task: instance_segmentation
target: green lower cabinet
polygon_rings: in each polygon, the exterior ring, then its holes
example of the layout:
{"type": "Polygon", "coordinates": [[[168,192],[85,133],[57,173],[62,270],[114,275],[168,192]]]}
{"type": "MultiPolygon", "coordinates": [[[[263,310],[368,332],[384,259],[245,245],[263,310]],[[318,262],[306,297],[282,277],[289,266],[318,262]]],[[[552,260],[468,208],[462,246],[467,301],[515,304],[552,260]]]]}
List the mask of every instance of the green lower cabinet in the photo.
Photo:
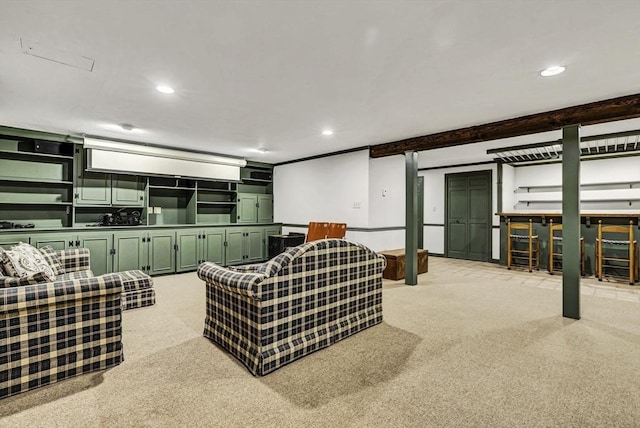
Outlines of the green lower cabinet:
{"type": "Polygon", "coordinates": [[[114,246],[115,254],[113,260],[113,272],[120,272],[130,270],[141,270],[148,274],[150,269],[149,265],[147,231],[124,231],[114,233],[114,246]]]}
{"type": "Polygon", "coordinates": [[[151,275],[175,273],[176,251],[175,243],[176,231],[149,231],[149,261],[150,269],[148,273],[151,275]]]}
{"type": "Polygon", "coordinates": [[[189,229],[189,230],[176,231],[176,272],[194,271],[200,263],[200,257],[202,242],[202,232],[197,229],[189,229]]]}
{"type": "Polygon", "coordinates": [[[253,228],[248,228],[246,233],[247,233],[245,240],[246,250],[245,248],[246,258],[245,262],[252,262],[250,263],[260,262],[264,260],[264,236],[265,236],[263,227],[257,227],[253,228]]]}
{"type": "Polygon", "coordinates": [[[201,245],[202,252],[200,256],[200,261],[202,262],[207,261],[215,263],[219,265],[226,265],[225,248],[226,234],[225,229],[219,228],[211,228],[209,229],[204,229],[202,233],[202,247],[201,245]]]}
{"type": "Polygon", "coordinates": [[[226,264],[229,265],[241,264],[245,262],[244,242],[245,238],[245,230],[241,228],[234,228],[232,229],[227,229],[226,236],[226,264]]]}
{"type": "Polygon", "coordinates": [[[17,245],[21,242],[30,243],[29,235],[25,234],[6,234],[2,233],[0,236],[0,247],[6,250],[10,250],[11,247],[17,245]]]}
{"type": "Polygon", "coordinates": [[[41,248],[46,246],[50,246],[55,250],[59,251],[74,248],[79,248],[80,244],[78,241],[78,233],[66,233],[52,232],[50,233],[43,233],[31,235],[30,240],[31,245],[37,248],[41,248]]]}
{"type": "Polygon", "coordinates": [[[113,233],[107,232],[105,233],[95,232],[93,233],[78,233],[79,248],[87,248],[90,252],[90,259],[91,269],[95,276],[113,272],[113,257],[111,251],[113,247],[113,233]]]}

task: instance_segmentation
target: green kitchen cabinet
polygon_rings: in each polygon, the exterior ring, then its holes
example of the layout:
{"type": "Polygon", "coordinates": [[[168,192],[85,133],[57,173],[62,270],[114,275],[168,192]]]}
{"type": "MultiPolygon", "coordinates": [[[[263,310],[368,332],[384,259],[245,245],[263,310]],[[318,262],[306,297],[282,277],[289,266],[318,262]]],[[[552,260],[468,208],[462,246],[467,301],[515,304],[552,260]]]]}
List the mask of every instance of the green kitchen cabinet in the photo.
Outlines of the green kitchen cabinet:
{"type": "Polygon", "coordinates": [[[224,228],[205,228],[202,233],[202,247],[201,245],[202,252],[200,258],[200,262],[209,261],[221,265],[226,265],[226,251],[225,253],[226,232],[224,228]]]}
{"type": "Polygon", "coordinates": [[[83,148],[79,146],[75,148],[74,163],[74,193],[75,205],[110,205],[112,201],[111,182],[110,174],[85,171],[86,167],[86,159],[83,148]]]}
{"type": "Polygon", "coordinates": [[[269,194],[258,194],[238,193],[237,198],[237,204],[234,218],[237,223],[245,223],[249,224],[262,223],[270,223],[273,219],[273,195],[269,194]]]}
{"type": "Polygon", "coordinates": [[[260,193],[257,197],[257,219],[258,223],[269,223],[273,221],[273,195],[269,194],[260,195],[260,193]]]}
{"type": "Polygon", "coordinates": [[[140,270],[146,273],[150,270],[148,253],[148,231],[122,231],[114,233],[114,245],[113,272],[120,272],[130,270],[140,270]]]}
{"type": "Polygon", "coordinates": [[[245,263],[245,237],[246,231],[242,228],[229,228],[226,233],[226,265],[233,265],[245,263]]]}
{"type": "Polygon", "coordinates": [[[185,230],[180,230],[176,232],[176,272],[181,272],[196,270],[201,260],[202,247],[202,231],[198,229],[187,229],[185,230]]]}
{"type": "Polygon", "coordinates": [[[118,175],[114,174],[112,177],[111,188],[111,205],[131,207],[144,207],[144,189],[145,183],[142,177],[126,175],[118,175]]]}
{"type": "Polygon", "coordinates": [[[0,248],[8,250],[13,246],[17,245],[21,242],[30,243],[29,235],[25,234],[10,234],[0,233],[0,248]]]}
{"type": "Polygon", "coordinates": [[[113,257],[112,253],[113,243],[113,232],[82,232],[78,233],[78,239],[75,241],[79,243],[78,248],[87,248],[90,252],[90,259],[91,269],[95,276],[113,272],[113,257]]]}
{"type": "Polygon", "coordinates": [[[245,228],[229,228],[227,232],[226,261],[228,265],[261,262],[264,258],[264,227],[247,227],[245,228]]]}
{"type": "Polygon", "coordinates": [[[149,231],[148,238],[149,249],[148,251],[150,268],[148,272],[149,275],[175,273],[176,251],[177,247],[175,245],[176,232],[172,230],[168,231],[162,230],[160,231],[149,231]]]}

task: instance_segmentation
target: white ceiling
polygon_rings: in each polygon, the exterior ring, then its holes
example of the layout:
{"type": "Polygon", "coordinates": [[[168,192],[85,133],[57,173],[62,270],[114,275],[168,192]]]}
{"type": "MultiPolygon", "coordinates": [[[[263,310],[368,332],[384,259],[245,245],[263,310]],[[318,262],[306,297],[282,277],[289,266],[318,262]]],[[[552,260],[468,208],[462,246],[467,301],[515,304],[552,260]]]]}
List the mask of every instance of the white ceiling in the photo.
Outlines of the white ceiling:
{"type": "Polygon", "coordinates": [[[267,162],[278,162],[356,147],[372,145],[637,93],[640,88],[640,0],[557,0],[359,1],[355,0],[315,1],[106,1],[98,0],[58,1],[0,0],[0,124],[70,134],[86,134],[236,155],[267,162]],[[21,40],[43,49],[96,60],[91,72],[22,53],[21,40]],[[555,64],[567,66],[567,72],[551,78],[540,77],[540,70],[555,64]],[[141,129],[141,133],[104,129],[118,123],[130,123],[141,129]],[[175,87],[175,95],[163,95],[154,89],[159,83],[175,87]],[[336,131],[329,137],[320,134],[325,127],[336,131]]]}

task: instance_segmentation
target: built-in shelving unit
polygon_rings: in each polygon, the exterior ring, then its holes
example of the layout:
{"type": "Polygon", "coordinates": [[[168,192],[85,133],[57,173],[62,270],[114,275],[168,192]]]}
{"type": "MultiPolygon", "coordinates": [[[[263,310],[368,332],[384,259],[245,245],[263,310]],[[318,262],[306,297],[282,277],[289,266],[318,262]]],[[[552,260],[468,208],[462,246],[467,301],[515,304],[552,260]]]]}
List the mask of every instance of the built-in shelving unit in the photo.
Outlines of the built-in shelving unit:
{"type": "MultiPolygon", "coordinates": [[[[624,182],[585,183],[580,185],[580,202],[596,210],[600,207],[604,210],[637,208],[640,204],[640,181],[628,181],[624,182]]],[[[516,197],[514,208],[535,206],[540,207],[545,205],[560,209],[562,201],[562,185],[543,185],[521,186],[514,191],[516,197]]]]}

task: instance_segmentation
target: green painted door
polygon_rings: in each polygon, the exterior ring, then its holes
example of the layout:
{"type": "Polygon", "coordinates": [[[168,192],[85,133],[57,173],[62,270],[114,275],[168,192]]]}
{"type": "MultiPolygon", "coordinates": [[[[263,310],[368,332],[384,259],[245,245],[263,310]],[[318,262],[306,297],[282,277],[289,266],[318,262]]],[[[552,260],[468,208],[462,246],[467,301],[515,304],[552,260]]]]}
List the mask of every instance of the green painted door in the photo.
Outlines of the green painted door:
{"type": "Polygon", "coordinates": [[[76,205],[107,205],[111,204],[111,178],[109,174],[84,171],[86,167],[86,162],[83,149],[79,147],[75,149],[74,164],[74,197],[76,205]]]}
{"type": "Polygon", "coordinates": [[[150,275],[174,273],[175,271],[175,266],[176,252],[174,246],[176,233],[172,231],[149,231],[149,253],[150,275]]]}
{"type": "Polygon", "coordinates": [[[226,264],[229,265],[239,264],[243,263],[245,258],[244,245],[244,239],[245,231],[241,228],[231,228],[226,230],[226,240],[227,244],[226,249],[226,264]]]}
{"type": "Polygon", "coordinates": [[[257,216],[257,221],[260,223],[269,223],[273,221],[273,195],[269,194],[263,195],[257,195],[257,203],[258,207],[257,216]]]}
{"type": "Polygon", "coordinates": [[[257,212],[257,206],[258,200],[257,195],[253,194],[238,194],[237,199],[237,223],[256,223],[258,219],[257,212]]]}
{"type": "Polygon", "coordinates": [[[199,264],[199,255],[202,252],[200,248],[202,242],[201,238],[202,234],[200,230],[196,229],[191,229],[187,230],[181,230],[176,232],[176,241],[177,245],[176,250],[176,272],[183,272],[196,270],[199,264]]]}
{"type": "Polygon", "coordinates": [[[281,228],[278,226],[268,226],[264,228],[264,236],[263,243],[264,241],[263,252],[263,256],[266,260],[268,258],[269,250],[268,251],[269,240],[269,236],[274,235],[279,235],[281,232],[281,228]]]}
{"type": "Polygon", "coordinates": [[[61,233],[53,232],[51,233],[44,233],[31,235],[30,240],[31,245],[37,248],[41,248],[45,246],[49,246],[58,251],[76,247],[79,247],[78,237],[76,233],[61,233]]]}
{"type": "Polygon", "coordinates": [[[93,233],[79,233],[78,238],[79,238],[80,248],[87,248],[90,252],[90,257],[91,269],[95,276],[112,272],[113,256],[110,251],[113,247],[113,234],[108,232],[104,233],[95,232],[93,233]]]}
{"type": "Polygon", "coordinates": [[[120,272],[130,270],[141,270],[147,273],[149,272],[148,265],[149,265],[147,235],[145,231],[126,231],[114,233],[114,243],[115,255],[113,259],[113,272],[120,272]]]}
{"type": "Polygon", "coordinates": [[[245,239],[245,244],[246,248],[245,252],[246,256],[245,258],[245,262],[258,262],[263,261],[264,257],[264,227],[257,227],[255,228],[248,228],[246,232],[245,239]]]}
{"type": "Polygon", "coordinates": [[[446,193],[447,197],[446,212],[446,257],[472,260],[489,261],[491,257],[491,171],[483,171],[481,172],[450,174],[446,174],[446,193]]]}
{"type": "Polygon", "coordinates": [[[209,229],[204,229],[203,234],[203,244],[202,248],[201,261],[209,261],[221,265],[225,265],[225,229],[221,228],[211,228],[209,229]]]}
{"type": "Polygon", "coordinates": [[[144,207],[144,186],[143,179],[137,176],[121,175],[113,175],[112,180],[112,197],[111,195],[113,205],[132,207],[144,207]]]}
{"type": "Polygon", "coordinates": [[[10,250],[11,247],[16,245],[22,242],[26,243],[30,243],[29,235],[25,234],[8,234],[0,233],[0,247],[6,250],[10,250]]]}

